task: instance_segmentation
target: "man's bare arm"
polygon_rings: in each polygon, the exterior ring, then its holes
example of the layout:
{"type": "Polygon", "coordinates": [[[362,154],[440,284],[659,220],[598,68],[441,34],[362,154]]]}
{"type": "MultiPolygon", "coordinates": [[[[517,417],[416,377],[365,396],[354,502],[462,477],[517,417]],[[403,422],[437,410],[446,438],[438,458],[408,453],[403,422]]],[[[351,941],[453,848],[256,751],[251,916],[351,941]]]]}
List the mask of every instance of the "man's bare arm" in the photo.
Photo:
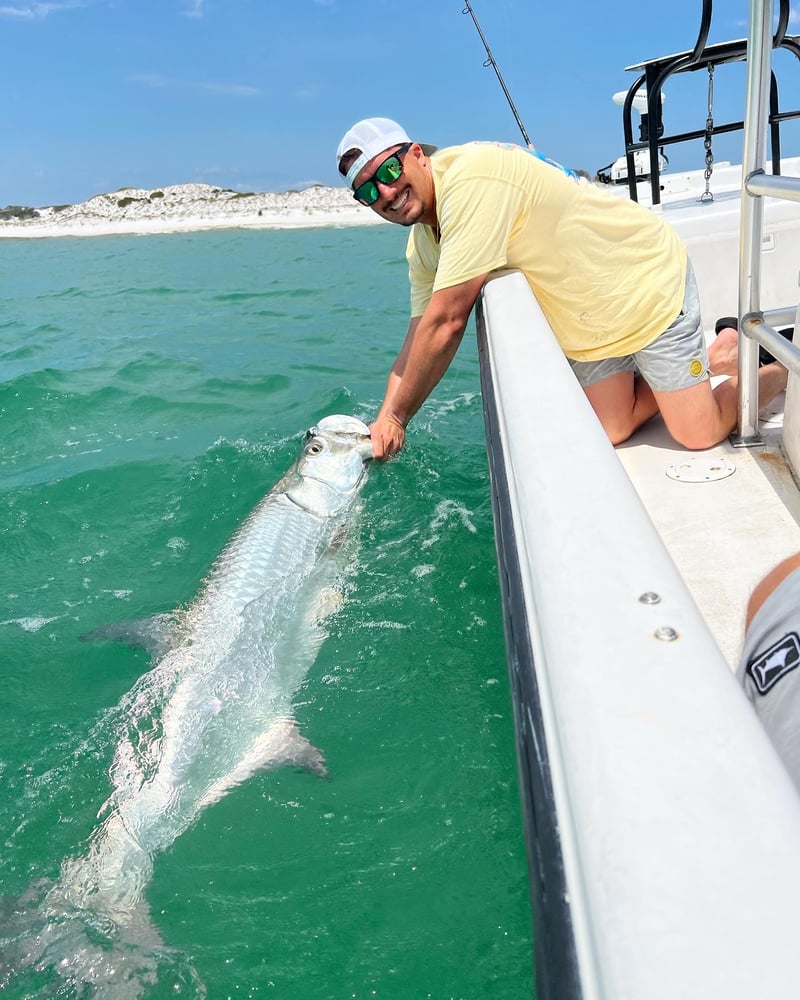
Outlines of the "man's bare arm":
{"type": "Polygon", "coordinates": [[[389,458],[403,447],[406,426],[444,374],[458,349],[471,311],[487,276],[483,274],[464,283],[435,292],[423,316],[412,319],[402,348],[389,376],[385,397],[377,418],[371,429],[375,458],[389,458]]]}

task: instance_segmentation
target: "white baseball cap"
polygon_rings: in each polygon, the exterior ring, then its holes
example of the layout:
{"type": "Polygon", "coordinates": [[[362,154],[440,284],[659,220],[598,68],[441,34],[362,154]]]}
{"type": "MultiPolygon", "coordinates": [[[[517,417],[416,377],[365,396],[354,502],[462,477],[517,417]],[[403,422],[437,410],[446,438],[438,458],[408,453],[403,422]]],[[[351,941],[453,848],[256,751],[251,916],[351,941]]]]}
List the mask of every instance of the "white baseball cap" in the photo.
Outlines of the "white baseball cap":
{"type": "MultiPolygon", "coordinates": [[[[348,183],[352,186],[358,174],[369,160],[379,153],[393,146],[405,144],[412,141],[403,128],[396,121],[386,118],[376,117],[359,121],[349,129],[340,142],[336,153],[337,171],[342,157],[348,150],[357,149],[361,153],[349,168],[346,175],[348,183]]],[[[436,151],[437,147],[420,143],[425,155],[429,156],[436,151]]]]}

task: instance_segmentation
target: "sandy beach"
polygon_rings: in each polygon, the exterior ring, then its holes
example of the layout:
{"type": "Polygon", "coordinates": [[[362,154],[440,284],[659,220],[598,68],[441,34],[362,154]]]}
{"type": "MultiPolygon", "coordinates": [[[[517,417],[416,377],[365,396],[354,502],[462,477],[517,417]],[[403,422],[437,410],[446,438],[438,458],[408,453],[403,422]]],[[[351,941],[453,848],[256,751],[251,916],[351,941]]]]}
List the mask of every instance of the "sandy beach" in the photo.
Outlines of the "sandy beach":
{"type": "Polygon", "coordinates": [[[66,236],[94,236],[120,234],[151,234],[221,228],[295,228],[369,225],[383,222],[375,213],[355,202],[349,189],[316,186],[300,191],[242,193],[209,185],[193,183],[153,189],[124,188],[109,194],[101,194],[77,205],[53,206],[35,209],[35,217],[16,217],[0,220],[0,238],[40,238],[66,236]]]}

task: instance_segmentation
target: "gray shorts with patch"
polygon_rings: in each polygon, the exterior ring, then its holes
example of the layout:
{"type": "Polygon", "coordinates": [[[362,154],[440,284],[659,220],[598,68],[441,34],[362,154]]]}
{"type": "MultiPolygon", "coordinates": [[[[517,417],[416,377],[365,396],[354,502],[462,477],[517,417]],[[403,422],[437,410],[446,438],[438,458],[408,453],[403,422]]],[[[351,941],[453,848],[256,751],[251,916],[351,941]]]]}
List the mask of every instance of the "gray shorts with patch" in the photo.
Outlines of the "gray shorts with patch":
{"type": "Polygon", "coordinates": [[[628,356],[585,362],[568,359],[574,373],[584,389],[621,372],[640,373],[655,392],[670,392],[690,387],[704,380],[708,374],[708,361],[702,324],[698,291],[691,263],[687,259],[687,270],[683,308],[678,316],[665,332],[644,348],[628,356]]]}
{"type": "Polygon", "coordinates": [[[796,786],[800,792],[800,569],[796,569],[786,577],[769,596],[754,617],[747,632],[737,675],[758,716],[796,786]]]}

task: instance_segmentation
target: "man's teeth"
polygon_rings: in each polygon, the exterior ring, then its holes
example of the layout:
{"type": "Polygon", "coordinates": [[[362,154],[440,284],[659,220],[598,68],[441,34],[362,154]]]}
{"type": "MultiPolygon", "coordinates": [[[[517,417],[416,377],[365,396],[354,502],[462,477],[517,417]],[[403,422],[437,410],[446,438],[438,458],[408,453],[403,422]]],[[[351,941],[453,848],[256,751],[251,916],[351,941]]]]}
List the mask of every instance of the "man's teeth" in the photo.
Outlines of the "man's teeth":
{"type": "Polygon", "coordinates": [[[409,192],[405,192],[391,207],[392,211],[397,211],[403,208],[409,196],[409,192]]]}

